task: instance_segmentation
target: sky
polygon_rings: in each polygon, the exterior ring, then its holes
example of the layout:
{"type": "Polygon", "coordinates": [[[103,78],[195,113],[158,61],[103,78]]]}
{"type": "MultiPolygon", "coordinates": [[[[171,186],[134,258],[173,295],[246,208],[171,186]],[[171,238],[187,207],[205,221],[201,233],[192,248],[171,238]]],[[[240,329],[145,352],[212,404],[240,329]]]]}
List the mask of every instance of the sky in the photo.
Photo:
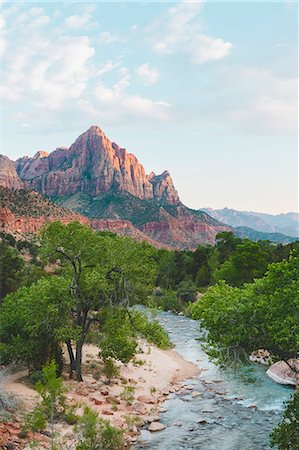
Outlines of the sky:
{"type": "Polygon", "coordinates": [[[60,145],[70,146],[76,138],[92,125],[99,125],[109,138],[136,155],[148,173],[169,170],[182,200],[187,206],[197,209],[203,207],[222,208],[226,206],[237,209],[273,213],[298,211],[298,3],[291,1],[233,1],[207,1],[159,2],[148,1],[140,2],[1,2],[1,152],[14,160],[25,155],[33,156],[38,150],[52,151],[60,145]]]}

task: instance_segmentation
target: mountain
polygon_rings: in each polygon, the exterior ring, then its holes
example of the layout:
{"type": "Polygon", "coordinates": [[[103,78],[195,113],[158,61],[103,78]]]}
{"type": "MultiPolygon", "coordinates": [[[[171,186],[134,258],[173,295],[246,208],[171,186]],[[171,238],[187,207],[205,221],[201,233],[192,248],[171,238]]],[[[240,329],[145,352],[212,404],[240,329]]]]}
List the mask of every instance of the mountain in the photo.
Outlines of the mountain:
{"type": "Polygon", "coordinates": [[[9,158],[3,155],[0,155],[0,185],[9,189],[22,189],[24,186],[24,184],[19,177],[16,170],[15,165],[9,158]]]}
{"type": "Polygon", "coordinates": [[[299,241],[299,238],[293,237],[288,236],[281,233],[270,233],[258,231],[248,227],[235,227],[234,232],[237,236],[241,238],[245,238],[249,239],[253,241],[266,240],[270,241],[274,243],[280,243],[285,244],[297,241],[299,241]]]}
{"type": "Polygon", "coordinates": [[[280,233],[292,237],[299,237],[299,214],[293,212],[275,215],[246,211],[240,211],[227,208],[215,210],[211,208],[204,208],[201,210],[206,212],[217,220],[227,224],[227,225],[235,227],[248,227],[255,230],[270,233],[280,233]]]}
{"type": "Polygon", "coordinates": [[[148,175],[136,157],[115,143],[110,141],[99,127],[93,126],[76,139],[70,148],[60,147],[49,154],[39,150],[32,159],[26,156],[19,159],[14,163],[6,158],[5,164],[11,166],[11,178],[0,180],[0,185],[17,189],[24,188],[34,191],[81,216],[88,219],[88,223],[96,229],[111,229],[120,234],[132,235],[138,239],[144,239],[158,246],[179,249],[194,249],[201,243],[214,243],[217,232],[231,229],[204,212],[192,210],[181,203],[168,170],[159,175],[152,172],[148,175]]]}
{"type": "Polygon", "coordinates": [[[50,197],[70,195],[80,192],[94,197],[109,191],[126,191],[141,199],[150,199],[157,198],[162,199],[171,204],[179,204],[179,198],[172,180],[167,170],[158,176],[153,173],[147,176],[143,167],[134,155],[129,153],[114,142],[110,141],[99,127],[93,126],[86,132],[79,136],[69,149],[65,148],[58,148],[50,154],[39,152],[32,158],[24,157],[16,160],[16,167],[19,177],[26,182],[30,188],[50,197]]]}

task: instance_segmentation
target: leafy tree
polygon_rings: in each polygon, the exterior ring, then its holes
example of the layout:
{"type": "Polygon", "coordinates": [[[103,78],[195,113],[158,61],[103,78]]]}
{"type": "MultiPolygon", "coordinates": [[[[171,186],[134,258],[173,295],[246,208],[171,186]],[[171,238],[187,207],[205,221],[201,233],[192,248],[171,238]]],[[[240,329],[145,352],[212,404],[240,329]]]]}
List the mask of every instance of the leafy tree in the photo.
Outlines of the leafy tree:
{"type": "Polygon", "coordinates": [[[183,281],[179,283],[177,290],[177,297],[183,301],[184,302],[190,302],[194,301],[196,297],[197,289],[196,285],[191,281],[183,281]]]}
{"type": "Polygon", "coordinates": [[[0,299],[3,299],[8,293],[13,291],[17,289],[20,285],[20,276],[21,272],[24,267],[24,261],[17,250],[6,243],[6,241],[2,241],[0,244],[0,299]]]}
{"type": "Polygon", "coordinates": [[[249,354],[256,349],[263,348],[267,349],[278,358],[286,361],[292,358],[296,358],[299,346],[299,258],[298,253],[294,253],[289,259],[269,266],[269,270],[263,278],[257,279],[252,284],[247,284],[242,288],[236,288],[229,286],[224,282],[210,288],[198,302],[191,306],[192,318],[200,318],[202,328],[207,330],[206,339],[210,354],[223,362],[249,354]]]}
{"type": "Polygon", "coordinates": [[[136,243],[126,238],[121,238],[114,236],[98,234],[86,226],[75,222],[66,226],[56,223],[51,224],[43,234],[44,255],[60,256],[61,260],[63,273],[71,278],[71,292],[75,308],[73,314],[73,325],[78,331],[75,355],[70,340],[67,344],[71,365],[71,371],[76,370],[78,382],[82,380],[82,348],[92,323],[101,323],[101,309],[107,305],[113,306],[120,305],[124,308],[135,302],[143,301],[144,297],[149,293],[153,285],[156,264],[154,258],[155,251],[149,245],[136,243]]]}
{"type": "Polygon", "coordinates": [[[54,358],[60,371],[62,367],[62,355],[60,343],[73,336],[69,323],[70,312],[72,307],[71,299],[69,293],[69,281],[60,276],[55,276],[48,278],[44,278],[29,287],[23,287],[16,291],[7,295],[4,300],[0,312],[1,361],[8,364],[11,360],[26,363],[30,369],[39,370],[46,364],[54,358]]]}
{"type": "Polygon", "coordinates": [[[254,278],[261,277],[265,272],[268,264],[267,255],[258,244],[248,240],[244,240],[243,242],[236,244],[235,252],[231,255],[229,259],[224,262],[215,273],[216,280],[224,280],[233,286],[240,286],[244,283],[253,281],[254,278]]]}
{"type": "Polygon", "coordinates": [[[278,450],[299,450],[299,392],[295,392],[293,398],[286,403],[286,407],[283,418],[282,422],[277,426],[271,434],[271,447],[277,446],[278,450]]]}

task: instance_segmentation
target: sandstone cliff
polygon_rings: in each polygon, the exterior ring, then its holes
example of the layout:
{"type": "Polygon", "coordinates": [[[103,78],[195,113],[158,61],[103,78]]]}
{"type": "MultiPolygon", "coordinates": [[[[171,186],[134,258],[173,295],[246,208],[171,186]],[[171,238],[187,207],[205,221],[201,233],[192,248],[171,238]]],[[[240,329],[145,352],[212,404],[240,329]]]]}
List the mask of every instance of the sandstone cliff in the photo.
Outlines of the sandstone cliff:
{"type": "Polygon", "coordinates": [[[10,189],[20,189],[24,187],[24,184],[19,177],[16,170],[14,163],[7,157],[3,155],[0,155],[0,186],[10,189]]]}
{"type": "Polygon", "coordinates": [[[16,161],[16,168],[21,179],[26,180],[31,189],[38,191],[51,197],[59,197],[82,192],[92,196],[96,196],[111,190],[118,191],[126,191],[141,199],[149,199],[156,198],[163,199],[172,204],[179,204],[179,198],[169,173],[165,172],[159,176],[147,176],[143,167],[134,155],[129,153],[115,143],[110,141],[99,127],[93,126],[78,137],[69,149],[59,148],[51,153],[39,152],[32,158],[25,157],[16,161]]]}

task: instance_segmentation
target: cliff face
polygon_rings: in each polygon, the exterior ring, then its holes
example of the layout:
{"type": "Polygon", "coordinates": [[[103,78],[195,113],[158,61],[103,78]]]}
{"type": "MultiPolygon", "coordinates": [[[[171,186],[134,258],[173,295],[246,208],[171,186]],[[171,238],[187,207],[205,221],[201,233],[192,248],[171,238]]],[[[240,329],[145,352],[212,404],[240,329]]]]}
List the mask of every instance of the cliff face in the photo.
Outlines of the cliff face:
{"type": "Polygon", "coordinates": [[[16,170],[14,163],[7,157],[3,155],[0,155],[0,186],[10,189],[22,189],[24,186],[24,184],[19,177],[16,170]]]}
{"type": "Polygon", "coordinates": [[[143,167],[134,155],[129,153],[115,143],[110,141],[99,127],[93,126],[75,140],[69,149],[58,148],[49,155],[44,152],[39,152],[32,158],[25,157],[16,161],[16,168],[21,179],[26,180],[31,189],[38,191],[51,197],[60,197],[81,192],[92,196],[96,196],[111,190],[118,191],[126,191],[141,199],[151,199],[156,198],[163,199],[172,204],[179,204],[179,198],[169,173],[165,172],[159,176],[147,176],[143,167]]]}

